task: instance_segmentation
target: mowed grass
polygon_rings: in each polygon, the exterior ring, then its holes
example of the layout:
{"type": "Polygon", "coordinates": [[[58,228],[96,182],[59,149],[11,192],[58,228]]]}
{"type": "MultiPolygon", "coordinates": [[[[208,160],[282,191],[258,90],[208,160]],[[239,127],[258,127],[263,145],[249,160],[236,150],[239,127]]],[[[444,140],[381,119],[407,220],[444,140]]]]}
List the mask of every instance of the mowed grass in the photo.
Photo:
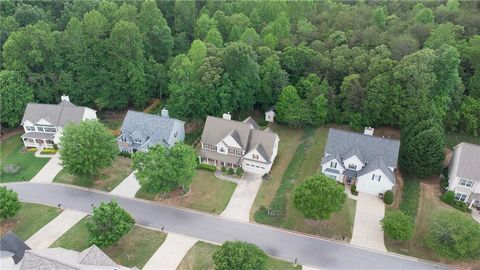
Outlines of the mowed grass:
{"type": "Polygon", "coordinates": [[[283,125],[274,124],[271,126],[273,131],[277,133],[280,139],[278,153],[270,173],[271,179],[263,182],[260,188],[250,211],[250,219],[252,220],[255,212],[262,206],[269,206],[281,183],[281,180],[289,164],[293,157],[298,146],[301,142],[303,133],[302,129],[291,128],[283,125]]]}
{"type": "Polygon", "coordinates": [[[97,189],[98,190],[106,191],[110,192],[112,190],[117,186],[133,171],[132,166],[132,162],[130,158],[122,157],[119,156],[109,168],[102,169],[99,175],[94,177],[80,176],[76,176],[69,174],[67,170],[63,169],[58,173],[54,179],[54,182],[62,183],[97,189]]]}
{"type": "MultiPolygon", "coordinates": [[[[427,260],[440,262],[452,265],[459,268],[466,269],[480,269],[480,261],[473,261],[453,262],[437,257],[430,249],[425,246],[425,239],[428,233],[432,218],[437,212],[443,209],[454,212],[454,211],[461,212],[440,201],[439,197],[441,193],[440,188],[440,182],[438,176],[420,181],[420,186],[421,190],[418,211],[415,222],[415,231],[414,238],[411,240],[403,242],[391,241],[385,238],[385,245],[388,251],[415,257],[427,260]]],[[[465,213],[465,215],[470,217],[470,215],[465,213]]]]}
{"type": "MultiPolygon", "coordinates": [[[[117,263],[124,266],[142,268],[163,243],[166,237],[166,234],[158,231],[148,229],[138,226],[134,226],[131,231],[122,237],[119,242],[110,247],[102,249],[109,257],[117,263]]],[[[78,251],[82,251],[90,246],[88,239],[88,231],[85,224],[88,222],[88,217],[83,219],[69,230],[56,241],[51,247],[60,247],[78,251]]]]}
{"type": "MultiPolygon", "coordinates": [[[[215,268],[214,262],[212,256],[220,247],[220,246],[200,241],[198,241],[188,252],[183,259],[177,268],[177,270],[214,270],[215,268]]],[[[303,269],[299,264],[295,268],[292,263],[284,261],[270,257],[268,257],[267,265],[267,269],[272,270],[286,270],[303,269]]]]}
{"type": "Polygon", "coordinates": [[[153,200],[169,204],[180,206],[210,213],[219,214],[225,209],[237,185],[234,183],[216,178],[213,172],[201,170],[197,170],[196,175],[193,179],[191,184],[189,194],[182,196],[177,196],[169,198],[163,198],[158,194],[151,194],[141,189],[137,192],[136,197],[149,200],[153,200]]]}
{"type": "Polygon", "coordinates": [[[469,135],[463,132],[447,132],[446,135],[446,146],[450,148],[451,149],[455,146],[462,142],[466,142],[474,144],[480,144],[480,136],[475,137],[471,135],[469,135]]]}
{"type": "Polygon", "coordinates": [[[21,133],[8,138],[5,140],[0,142],[0,182],[9,182],[28,181],[36,175],[41,169],[50,159],[48,158],[39,158],[35,157],[33,152],[28,152],[24,151],[24,146],[21,137],[21,133]],[[8,174],[3,171],[4,166],[9,164],[13,164],[20,167],[19,171],[14,174],[8,174]]]}
{"type": "Polygon", "coordinates": [[[0,233],[2,236],[6,233],[11,230],[21,239],[25,241],[53,219],[58,216],[60,212],[56,208],[37,204],[27,203],[21,202],[21,209],[17,212],[15,216],[7,219],[0,219],[0,233]]]}

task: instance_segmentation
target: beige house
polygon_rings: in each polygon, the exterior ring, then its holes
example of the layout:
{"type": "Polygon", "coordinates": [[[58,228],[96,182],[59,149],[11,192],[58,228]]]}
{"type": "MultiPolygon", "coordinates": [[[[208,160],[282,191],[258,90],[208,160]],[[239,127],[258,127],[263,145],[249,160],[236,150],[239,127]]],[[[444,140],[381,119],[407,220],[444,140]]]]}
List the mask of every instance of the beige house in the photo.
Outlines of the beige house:
{"type": "Polygon", "coordinates": [[[269,172],[278,152],[279,138],[277,134],[269,130],[260,130],[258,124],[250,117],[241,122],[239,121],[231,120],[231,115],[227,113],[220,118],[209,116],[207,118],[201,139],[201,149],[199,155],[200,162],[214,165],[234,168],[241,167],[246,171],[258,174],[264,174],[269,172]]]}
{"type": "Polygon", "coordinates": [[[448,190],[455,191],[455,200],[461,201],[467,203],[470,208],[473,206],[480,206],[480,145],[477,145],[463,142],[454,147],[454,152],[449,167],[449,183],[448,190]]]}

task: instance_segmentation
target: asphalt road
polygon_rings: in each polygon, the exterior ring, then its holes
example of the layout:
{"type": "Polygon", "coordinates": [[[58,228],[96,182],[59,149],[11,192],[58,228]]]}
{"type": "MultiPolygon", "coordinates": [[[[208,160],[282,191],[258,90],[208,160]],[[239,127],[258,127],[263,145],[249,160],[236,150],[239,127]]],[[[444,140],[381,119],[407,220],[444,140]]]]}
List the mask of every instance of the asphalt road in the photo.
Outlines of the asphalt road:
{"type": "Polygon", "coordinates": [[[299,264],[326,269],[406,269],[410,270],[423,269],[448,269],[444,266],[397,255],[377,252],[338,242],[318,238],[256,224],[240,222],[208,214],[146,201],[115,196],[108,193],[94,191],[56,184],[28,183],[12,183],[6,185],[17,192],[22,201],[45,204],[55,206],[61,203],[63,207],[91,213],[91,204],[97,205],[101,202],[116,199],[135,219],[138,224],[160,229],[164,227],[166,231],[183,234],[213,242],[222,243],[227,240],[240,240],[255,243],[269,254],[287,261],[293,261],[297,258],[299,264]]]}

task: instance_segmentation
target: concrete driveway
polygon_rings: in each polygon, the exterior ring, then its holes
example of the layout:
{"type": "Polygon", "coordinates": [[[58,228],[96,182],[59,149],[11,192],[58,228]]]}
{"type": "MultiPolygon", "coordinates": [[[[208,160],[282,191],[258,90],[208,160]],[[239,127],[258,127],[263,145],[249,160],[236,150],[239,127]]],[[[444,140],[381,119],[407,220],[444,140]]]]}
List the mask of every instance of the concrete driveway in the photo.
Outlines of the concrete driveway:
{"type": "Polygon", "coordinates": [[[261,175],[251,174],[247,174],[241,179],[236,180],[237,186],[227,206],[220,216],[234,219],[242,221],[249,222],[250,209],[254,201],[258,191],[261,185],[262,181],[261,175]]]}
{"type": "Polygon", "coordinates": [[[380,220],[383,219],[385,212],[385,207],[383,201],[378,198],[377,196],[365,193],[359,193],[357,200],[354,224],[353,233],[351,244],[383,252],[387,252],[384,243],[384,235],[380,224],[380,220]]]}
{"type": "Polygon", "coordinates": [[[61,164],[60,156],[58,153],[51,157],[51,158],[45,166],[30,180],[30,182],[45,183],[51,183],[55,177],[63,168],[61,164]]]}
{"type": "Polygon", "coordinates": [[[116,188],[111,191],[112,194],[124,196],[131,198],[134,198],[136,193],[140,189],[140,185],[134,174],[134,172],[132,172],[129,176],[124,179],[116,188]]]}
{"type": "Polygon", "coordinates": [[[143,270],[163,270],[176,269],[186,254],[189,250],[198,240],[198,239],[184,235],[173,233],[168,233],[167,237],[165,241],[149,260],[143,268],[143,270]]]}

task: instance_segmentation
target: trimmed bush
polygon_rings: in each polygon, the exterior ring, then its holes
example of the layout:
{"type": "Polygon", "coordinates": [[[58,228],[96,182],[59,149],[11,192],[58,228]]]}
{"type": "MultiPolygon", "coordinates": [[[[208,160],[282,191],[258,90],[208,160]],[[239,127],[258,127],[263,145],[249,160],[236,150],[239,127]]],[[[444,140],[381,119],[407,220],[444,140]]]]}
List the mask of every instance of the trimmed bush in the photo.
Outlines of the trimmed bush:
{"type": "Polygon", "coordinates": [[[351,189],[350,189],[352,194],[354,195],[358,195],[358,192],[356,190],[356,185],[351,185],[351,189]]]}
{"type": "Polygon", "coordinates": [[[418,179],[405,178],[402,196],[402,200],[399,207],[401,211],[409,216],[413,219],[416,219],[418,209],[420,193],[420,183],[418,179]]]}
{"type": "Polygon", "coordinates": [[[227,172],[228,175],[233,175],[235,172],[233,168],[229,168],[227,172]]]}
{"type": "Polygon", "coordinates": [[[446,192],[440,197],[441,201],[451,205],[454,201],[455,193],[452,191],[448,191],[446,192]]]}
{"type": "Polygon", "coordinates": [[[52,154],[52,155],[58,152],[56,151],[58,150],[48,148],[43,150],[42,149],[41,154],[52,154]]]}
{"type": "Polygon", "coordinates": [[[35,147],[29,147],[25,150],[28,152],[36,152],[39,150],[35,147]]]}
{"type": "Polygon", "coordinates": [[[397,211],[388,211],[385,216],[381,221],[382,227],[383,230],[388,239],[404,241],[412,239],[414,230],[414,226],[413,222],[411,218],[400,211],[396,210],[397,211]]]}
{"type": "Polygon", "coordinates": [[[214,172],[216,171],[216,167],[212,165],[209,164],[199,163],[196,168],[197,169],[209,171],[214,172]]]}
{"type": "Polygon", "coordinates": [[[469,209],[467,204],[463,202],[459,201],[452,201],[454,202],[450,205],[452,206],[456,209],[462,211],[462,212],[471,213],[471,209],[469,209]]]}
{"type": "Polygon", "coordinates": [[[215,263],[215,269],[220,270],[240,269],[247,270],[259,270],[266,269],[266,264],[268,257],[262,249],[255,245],[250,243],[238,241],[226,241],[212,256],[215,263]]]}
{"type": "Polygon", "coordinates": [[[225,174],[227,170],[225,166],[222,166],[221,169],[222,173],[225,174]]]}
{"type": "Polygon", "coordinates": [[[390,190],[389,190],[384,193],[384,195],[383,200],[385,204],[390,205],[393,203],[394,199],[394,195],[392,191],[390,190]]]}
{"type": "Polygon", "coordinates": [[[238,176],[242,176],[244,172],[243,168],[239,167],[236,169],[236,175],[238,176]]]}

